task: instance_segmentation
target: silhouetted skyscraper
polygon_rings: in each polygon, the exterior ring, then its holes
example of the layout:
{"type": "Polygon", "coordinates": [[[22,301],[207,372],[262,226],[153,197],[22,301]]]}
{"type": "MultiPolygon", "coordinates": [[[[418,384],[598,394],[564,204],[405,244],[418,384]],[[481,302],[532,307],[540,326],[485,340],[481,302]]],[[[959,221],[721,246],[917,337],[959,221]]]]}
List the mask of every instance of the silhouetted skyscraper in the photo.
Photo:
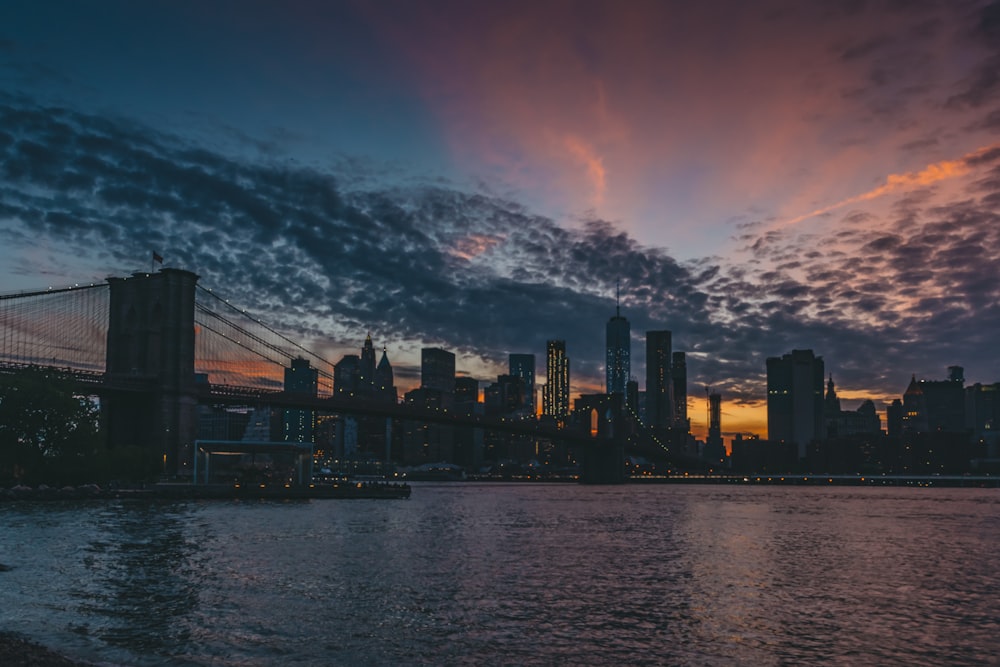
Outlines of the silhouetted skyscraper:
{"type": "Polygon", "coordinates": [[[626,396],[627,384],[630,378],[630,356],[631,346],[629,321],[620,315],[620,307],[616,305],[616,315],[608,320],[606,327],[606,393],[626,396]]]}
{"type": "Polygon", "coordinates": [[[673,388],[674,422],[675,427],[688,431],[690,426],[687,415],[687,380],[686,357],[684,352],[674,352],[672,356],[671,373],[673,388]]]}
{"type": "Polygon", "coordinates": [[[1000,382],[988,385],[977,383],[965,389],[965,399],[966,427],[972,430],[973,436],[984,440],[988,446],[988,458],[997,458],[1000,447],[1000,382]]]}
{"type": "Polygon", "coordinates": [[[638,415],[639,405],[638,406],[639,396],[638,381],[632,377],[626,385],[625,404],[632,412],[638,415]]]}
{"type": "Polygon", "coordinates": [[[356,396],[360,386],[360,358],[356,355],[344,355],[339,362],[334,365],[334,390],[337,395],[344,396],[356,396]]]}
{"type": "Polygon", "coordinates": [[[475,378],[467,377],[457,377],[455,383],[455,400],[456,406],[459,410],[468,414],[473,414],[473,407],[479,400],[479,382],[475,378]]]}
{"type": "MultiPolygon", "coordinates": [[[[302,358],[296,358],[291,361],[291,367],[284,370],[284,389],[287,394],[308,397],[316,397],[318,393],[318,369],[311,367],[309,360],[302,358]]],[[[285,409],[283,420],[283,440],[293,442],[312,442],[315,416],[314,412],[310,410],[292,409],[285,409]]]]}
{"type": "Polygon", "coordinates": [[[543,414],[559,420],[564,420],[569,416],[570,376],[569,359],[566,354],[565,340],[548,340],[547,344],[546,357],[546,384],[543,390],[543,414]]]}
{"type": "Polygon", "coordinates": [[[949,375],[948,380],[938,381],[916,380],[914,375],[903,397],[904,417],[904,428],[916,432],[962,432],[966,427],[966,411],[964,391],[964,368],[957,366],[948,367],[949,375]]]}
{"type": "Polygon", "coordinates": [[[484,411],[487,416],[509,416],[517,413],[522,416],[527,408],[527,400],[524,382],[521,377],[514,375],[499,375],[495,383],[488,385],[484,391],[484,411]]]}
{"type": "Polygon", "coordinates": [[[455,354],[439,348],[422,348],[421,353],[421,388],[434,390],[453,395],[455,388],[455,354]]]}
{"type": "Polygon", "coordinates": [[[894,399],[890,405],[886,406],[886,432],[889,437],[894,438],[901,436],[903,431],[904,416],[902,400],[898,399],[894,399]]]}
{"type": "Polygon", "coordinates": [[[793,350],[789,355],[767,358],[767,388],[768,440],[796,442],[799,459],[805,458],[808,444],[815,439],[824,437],[824,365],[822,357],[815,357],[812,350],[793,350]]]}
{"type": "Polygon", "coordinates": [[[714,392],[709,394],[708,398],[709,402],[709,424],[707,442],[713,444],[722,445],[721,426],[721,394],[714,392]]]}
{"type": "Polygon", "coordinates": [[[672,356],[671,358],[672,336],[671,331],[647,331],[646,336],[646,384],[645,388],[646,406],[646,424],[653,428],[662,429],[669,428],[674,420],[674,389],[671,371],[672,356]]]}
{"type": "Polygon", "coordinates": [[[360,356],[359,375],[359,382],[364,392],[367,393],[373,388],[375,383],[376,357],[370,334],[369,332],[364,341],[360,356]]]}
{"type": "Polygon", "coordinates": [[[526,406],[533,415],[536,409],[535,384],[535,354],[509,354],[509,375],[521,378],[524,388],[526,406]]]}
{"type": "Polygon", "coordinates": [[[375,387],[376,395],[386,402],[396,403],[398,399],[396,389],[394,385],[394,373],[388,358],[386,348],[383,346],[383,354],[375,370],[375,387]]]}
{"type": "Polygon", "coordinates": [[[708,432],[702,458],[715,464],[725,463],[726,453],[721,431],[721,394],[714,392],[708,395],[709,415],[709,422],[708,432]]]}

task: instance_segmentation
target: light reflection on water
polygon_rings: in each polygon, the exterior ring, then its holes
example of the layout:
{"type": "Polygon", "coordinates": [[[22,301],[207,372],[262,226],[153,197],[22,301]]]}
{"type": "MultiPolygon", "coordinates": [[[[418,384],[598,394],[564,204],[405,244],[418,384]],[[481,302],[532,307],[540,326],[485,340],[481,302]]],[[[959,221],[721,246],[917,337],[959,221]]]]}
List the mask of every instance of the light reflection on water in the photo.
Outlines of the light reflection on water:
{"type": "Polygon", "coordinates": [[[708,486],[440,485],[416,485],[409,501],[221,502],[0,505],[0,561],[14,568],[0,574],[0,629],[15,631],[85,659],[133,665],[400,664],[888,664],[994,664],[1000,649],[1000,493],[995,489],[902,489],[708,486]]]}

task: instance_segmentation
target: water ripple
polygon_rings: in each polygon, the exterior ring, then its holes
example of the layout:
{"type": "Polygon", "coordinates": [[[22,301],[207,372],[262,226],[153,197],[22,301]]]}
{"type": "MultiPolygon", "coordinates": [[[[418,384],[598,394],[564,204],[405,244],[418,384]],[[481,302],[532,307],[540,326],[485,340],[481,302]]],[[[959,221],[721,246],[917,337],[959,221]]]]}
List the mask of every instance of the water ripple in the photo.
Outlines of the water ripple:
{"type": "Polygon", "coordinates": [[[426,485],[417,486],[410,501],[42,504],[0,506],[0,561],[15,567],[0,575],[0,625],[89,660],[135,665],[465,665],[587,665],[994,664],[1000,645],[1000,501],[996,490],[654,486],[582,487],[567,485],[426,485]]]}

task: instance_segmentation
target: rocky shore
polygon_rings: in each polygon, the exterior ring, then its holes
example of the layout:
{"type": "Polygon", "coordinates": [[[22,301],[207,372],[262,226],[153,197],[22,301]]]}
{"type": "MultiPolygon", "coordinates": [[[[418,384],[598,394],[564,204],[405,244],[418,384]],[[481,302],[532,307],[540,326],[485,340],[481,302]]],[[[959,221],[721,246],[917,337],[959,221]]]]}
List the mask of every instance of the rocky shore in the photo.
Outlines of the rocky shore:
{"type": "Polygon", "coordinates": [[[92,667],[91,663],[75,661],[60,655],[44,647],[10,633],[0,632],[0,665],[7,667],[92,667]]]}

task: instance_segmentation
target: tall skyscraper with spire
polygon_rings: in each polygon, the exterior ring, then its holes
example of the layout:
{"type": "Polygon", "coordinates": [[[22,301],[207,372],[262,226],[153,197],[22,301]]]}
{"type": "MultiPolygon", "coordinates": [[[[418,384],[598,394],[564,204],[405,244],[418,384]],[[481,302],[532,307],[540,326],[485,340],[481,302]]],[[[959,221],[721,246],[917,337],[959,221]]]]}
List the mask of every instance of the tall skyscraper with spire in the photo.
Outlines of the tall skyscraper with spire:
{"type": "Polygon", "coordinates": [[[383,346],[382,356],[375,370],[374,378],[376,395],[385,402],[396,404],[398,398],[394,384],[394,376],[392,368],[387,355],[387,351],[385,346],[383,346]]]}
{"type": "Polygon", "coordinates": [[[374,384],[375,380],[376,358],[370,332],[369,332],[363,344],[360,357],[360,374],[359,381],[362,387],[367,389],[374,384]]]}
{"type": "Polygon", "coordinates": [[[606,327],[606,393],[626,396],[627,384],[630,379],[630,355],[631,349],[629,321],[620,314],[620,297],[616,303],[616,315],[609,320],[606,327]]]}

